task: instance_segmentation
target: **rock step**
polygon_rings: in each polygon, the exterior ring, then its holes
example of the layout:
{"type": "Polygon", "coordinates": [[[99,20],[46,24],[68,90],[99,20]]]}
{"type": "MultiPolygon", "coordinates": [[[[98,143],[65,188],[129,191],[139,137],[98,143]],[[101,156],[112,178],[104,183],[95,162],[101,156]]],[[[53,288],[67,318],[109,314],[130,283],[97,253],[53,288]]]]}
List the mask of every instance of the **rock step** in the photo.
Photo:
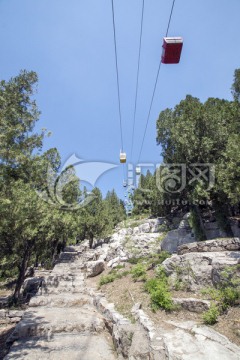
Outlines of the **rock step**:
{"type": "Polygon", "coordinates": [[[108,334],[104,333],[100,335],[89,335],[79,334],[75,335],[66,333],[67,334],[57,334],[51,335],[47,338],[33,338],[14,343],[9,354],[5,358],[5,360],[15,359],[22,360],[37,360],[41,359],[46,360],[116,360],[118,358],[113,349],[111,338],[108,334]]]}
{"type": "Polygon", "coordinates": [[[45,296],[36,296],[31,299],[29,305],[31,307],[45,306],[52,307],[81,307],[87,304],[91,304],[93,302],[92,301],[91,297],[85,294],[79,293],[81,294],[74,294],[70,293],[72,294],[60,294],[45,296]]]}
{"type": "Polygon", "coordinates": [[[75,245],[76,246],[72,245],[71,246],[67,246],[64,248],[64,252],[72,252],[79,253],[81,252],[80,247],[81,246],[75,245]]]}
{"type": "Polygon", "coordinates": [[[91,306],[85,306],[77,310],[74,308],[64,308],[64,312],[62,308],[50,308],[44,307],[32,308],[26,311],[22,320],[16,327],[14,331],[7,341],[11,342],[24,338],[27,338],[47,336],[58,333],[82,333],[91,334],[105,332],[105,324],[102,316],[91,306]]]}
{"type": "Polygon", "coordinates": [[[70,261],[75,259],[78,255],[78,252],[62,252],[59,257],[59,261],[68,260],[70,261]]]}
{"type": "Polygon", "coordinates": [[[50,279],[45,279],[47,280],[43,282],[43,287],[54,287],[63,286],[61,287],[68,286],[82,286],[80,285],[84,284],[84,280],[81,278],[75,278],[73,277],[66,280],[50,279]]]}

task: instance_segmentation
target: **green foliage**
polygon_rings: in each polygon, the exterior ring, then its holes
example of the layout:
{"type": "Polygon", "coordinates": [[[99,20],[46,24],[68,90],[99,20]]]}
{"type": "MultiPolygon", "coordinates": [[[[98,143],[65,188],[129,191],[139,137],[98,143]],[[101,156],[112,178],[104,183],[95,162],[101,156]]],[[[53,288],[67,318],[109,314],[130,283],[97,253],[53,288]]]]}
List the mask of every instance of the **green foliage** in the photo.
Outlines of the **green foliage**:
{"type": "Polygon", "coordinates": [[[108,194],[104,201],[99,189],[93,189],[92,202],[82,201],[84,206],[72,211],[68,211],[68,205],[78,205],[82,198],[86,197],[86,189],[82,195],[79,185],[79,181],[72,166],[68,167],[59,175],[61,164],[61,159],[57,149],[50,149],[42,153],[44,136],[48,135],[44,129],[39,133],[33,131],[40,114],[33,96],[37,82],[37,74],[33,72],[22,71],[19,75],[9,80],[0,82],[0,237],[0,277],[5,278],[16,274],[16,284],[13,301],[17,301],[28,265],[35,265],[43,261],[48,268],[52,267],[59,253],[64,249],[65,245],[81,239],[89,238],[91,246],[95,237],[103,237],[111,232],[116,223],[125,217],[124,205],[117,197],[114,191],[108,194]]]}
{"type": "Polygon", "coordinates": [[[219,310],[216,304],[211,304],[210,309],[203,313],[202,317],[205,324],[210,325],[214,325],[217,321],[218,316],[220,315],[219,310]]]}
{"type": "Polygon", "coordinates": [[[117,278],[116,274],[112,273],[109,274],[104,276],[101,276],[100,278],[99,285],[101,286],[109,283],[112,282],[117,279],[117,278]]]}
{"type": "Polygon", "coordinates": [[[163,266],[157,266],[155,270],[156,277],[166,282],[167,282],[167,279],[166,272],[163,266]]]}
{"type": "Polygon", "coordinates": [[[111,227],[113,228],[118,224],[123,221],[126,217],[126,214],[124,204],[118,197],[115,191],[113,189],[112,191],[108,191],[108,192],[104,201],[107,211],[108,222],[111,223],[111,227]]]}
{"type": "Polygon", "coordinates": [[[235,101],[240,101],[240,69],[236,69],[234,73],[234,81],[232,87],[232,91],[233,97],[235,101]]]}
{"type": "Polygon", "coordinates": [[[108,236],[111,231],[113,227],[113,223],[109,217],[109,210],[107,206],[107,202],[103,201],[101,192],[98,188],[94,188],[92,192],[92,196],[93,200],[91,201],[83,207],[78,218],[79,226],[84,230],[80,237],[85,238],[89,240],[90,249],[93,245],[94,238],[101,238],[108,236]]]}
{"type": "Polygon", "coordinates": [[[239,265],[231,267],[226,267],[221,273],[221,280],[218,288],[208,288],[202,290],[202,294],[206,296],[216,302],[219,313],[220,313],[228,309],[228,308],[237,304],[240,298],[240,282],[239,273],[240,269],[239,265]]]}
{"type": "Polygon", "coordinates": [[[136,265],[132,267],[131,271],[132,277],[134,280],[134,281],[138,280],[142,280],[145,281],[146,279],[146,268],[143,264],[139,263],[137,264],[136,265]]]}
{"type": "Polygon", "coordinates": [[[154,311],[155,311],[160,308],[162,308],[168,311],[174,310],[175,308],[174,304],[173,303],[171,294],[169,289],[167,277],[163,267],[159,266],[156,269],[156,277],[148,280],[145,285],[145,290],[150,294],[151,302],[151,306],[153,310],[154,311]]]}
{"type": "Polygon", "coordinates": [[[101,286],[112,282],[116,280],[117,279],[121,279],[123,277],[127,276],[130,272],[126,270],[119,272],[115,269],[112,269],[109,274],[105,275],[102,275],[100,278],[99,284],[100,288],[101,286]]]}
{"type": "MultiPolygon", "coordinates": [[[[191,168],[191,164],[213,164],[215,168],[215,182],[212,188],[208,188],[208,178],[201,177],[201,181],[192,181],[192,175],[187,172],[186,185],[180,193],[177,189],[179,184],[176,180],[176,187],[167,189],[175,182],[165,182],[166,179],[171,179],[171,175],[167,167],[163,165],[153,174],[148,173],[141,176],[139,185],[133,195],[134,208],[133,212],[139,214],[146,213],[157,216],[164,216],[176,208],[181,209],[186,208],[186,203],[202,208],[198,204],[202,202],[212,204],[224,205],[228,208],[233,205],[239,206],[240,200],[240,125],[239,121],[240,115],[240,69],[236,69],[232,89],[234,101],[229,101],[216,98],[209,98],[204,104],[198,99],[189,95],[172,109],[166,109],[160,113],[157,123],[157,144],[161,145],[163,161],[164,164],[185,164],[187,168],[191,168]],[[165,191],[160,189],[170,190],[165,191]]],[[[193,227],[196,231],[197,237],[201,239],[205,237],[202,233],[203,227],[198,214],[195,214],[192,220],[193,227]]],[[[221,225],[226,225],[225,218],[221,225]]]]}
{"type": "Polygon", "coordinates": [[[213,300],[217,302],[220,302],[222,298],[220,291],[218,289],[211,287],[207,288],[201,290],[202,295],[206,296],[213,300]]]}
{"type": "Polygon", "coordinates": [[[153,310],[154,311],[155,311],[160,308],[164,309],[168,311],[174,310],[175,307],[172,300],[171,294],[169,290],[168,284],[165,275],[164,277],[158,278],[149,279],[146,283],[145,286],[145,290],[150,294],[151,302],[151,306],[153,310]]]}
{"type": "Polygon", "coordinates": [[[145,265],[146,268],[154,268],[158,265],[159,265],[165,260],[171,256],[171,254],[166,251],[162,251],[158,254],[149,254],[148,256],[142,257],[133,257],[129,259],[128,258],[128,263],[135,265],[140,263],[145,265]]]}
{"type": "Polygon", "coordinates": [[[130,258],[126,261],[129,263],[135,265],[142,262],[143,260],[143,258],[139,257],[140,258],[134,257],[130,258]]]}
{"type": "Polygon", "coordinates": [[[240,298],[240,289],[234,288],[229,286],[221,290],[222,303],[222,307],[224,311],[226,309],[230,306],[234,306],[236,303],[240,298]]]}

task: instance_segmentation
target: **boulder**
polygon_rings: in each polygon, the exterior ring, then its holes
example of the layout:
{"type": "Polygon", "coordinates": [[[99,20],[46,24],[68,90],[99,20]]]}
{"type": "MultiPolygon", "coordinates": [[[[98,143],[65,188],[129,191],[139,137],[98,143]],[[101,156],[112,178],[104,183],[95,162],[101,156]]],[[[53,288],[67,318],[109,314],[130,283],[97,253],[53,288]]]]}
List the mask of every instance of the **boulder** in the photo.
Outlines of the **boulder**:
{"type": "Polygon", "coordinates": [[[44,278],[41,275],[40,277],[36,277],[28,278],[24,281],[23,288],[23,294],[25,295],[29,294],[34,295],[37,293],[40,286],[44,278]]]}
{"type": "Polygon", "coordinates": [[[105,267],[104,265],[104,261],[100,260],[96,260],[98,261],[90,261],[86,263],[87,277],[93,277],[98,275],[103,272],[105,267]]]}
{"type": "Polygon", "coordinates": [[[221,281],[221,272],[227,267],[231,267],[237,265],[240,258],[240,252],[208,252],[204,253],[187,253],[183,255],[174,255],[170,258],[166,259],[162,264],[167,274],[170,278],[172,285],[177,281],[181,281],[188,289],[192,291],[199,290],[204,287],[216,285],[221,281]]]}
{"type": "Polygon", "coordinates": [[[169,231],[166,236],[161,243],[161,250],[163,251],[167,251],[170,253],[176,253],[178,249],[179,246],[183,244],[195,242],[196,240],[194,236],[191,231],[189,231],[184,228],[180,228],[180,229],[169,231]]]}
{"type": "Polygon", "coordinates": [[[219,227],[218,223],[215,221],[211,222],[206,222],[204,223],[205,233],[208,240],[213,239],[221,237],[226,237],[227,235],[227,233],[219,227]]]}
{"type": "Polygon", "coordinates": [[[161,244],[161,250],[163,251],[167,251],[170,253],[176,253],[179,246],[183,244],[195,242],[196,240],[194,235],[189,224],[188,217],[189,219],[189,214],[185,214],[182,220],[180,220],[178,227],[178,229],[172,230],[168,232],[166,236],[163,240],[161,244]]]}
{"type": "Polygon", "coordinates": [[[239,251],[240,249],[240,238],[219,238],[217,239],[198,242],[194,242],[190,244],[184,244],[178,247],[178,254],[181,255],[186,253],[195,252],[211,252],[232,251],[239,251]]]}
{"type": "Polygon", "coordinates": [[[209,309],[210,307],[210,301],[206,300],[199,299],[193,298],[173,298],[173,303],[178,306],[179,306],[184,309],[191,312],[201,313],[209,309]]]}
{"type": "Polygon", "coordinates": [[[240,237],[240,219],[236,219],[232,218],[234,219],[230,219],[230,224],[232,232],[234,237],[240,237]]]}
{"type": "Polygon", "coordinates": [[[107,267],[110,267],[108,268],[112,267],[116,267],[120,262],[120,257],[119,256],[111,260],[107,263],[107,267]]]}

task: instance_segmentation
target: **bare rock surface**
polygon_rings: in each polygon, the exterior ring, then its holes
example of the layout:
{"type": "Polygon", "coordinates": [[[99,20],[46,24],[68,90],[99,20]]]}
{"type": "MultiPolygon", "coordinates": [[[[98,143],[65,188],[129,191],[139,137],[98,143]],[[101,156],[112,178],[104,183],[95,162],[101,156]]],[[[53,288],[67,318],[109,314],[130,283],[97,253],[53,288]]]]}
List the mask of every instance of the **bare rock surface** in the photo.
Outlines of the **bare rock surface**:
{"type": "Polygon", "coordinates": [[[181,220],[177,229],[169,231],[163,240],[161,244],[161,250],[167,251],[170,253],[176,253],[179,246],[183,244],[187,244],[192,243],[196,241],[194,234],[191,229],[188,220],[188,214],[186,214],[186,216],[181,220]]]}
{"type": "Polygon", "coordinates": [[[171,354],[170,358],[175,359],[188,360],[192,359],[197,360],[209,359],[214,360],[240,360],[240,351],[239,347],[231,343],[227,338],[206,326],[199,326],[193,322],[185,322],[181,323],[173,322],[169,323],[174,327],[172,331],[164,334],[164,341],[168,349],[168,353],[171,354]]]}
{"type": "Polygon", "coordinates": [[[219,252],[187,253],[183,255],[174,255],[170,258],[166,259],[162,264],[168,276],[169,276],[173,283],[180,280],[182,282],[192,291],[198,290],[204,287],[216,285],[220,280],[221,276],[221,272],[227,267],[235,266],[238,264],[240,257],[240,252],[234,251],[223,252],[219,252]]]}
{"type": "Polygon", "coordinates": [[[194,298],[173,298],[173,303],[178,306],[191,312],[201,313],[209,309],[210,307],[211,302],[207,300],[198,299],[194,298]]]}
{"type": "Polygon", "coordinates": [[[217,238],[217,239],[198,242],[194,242],[190,244],[184,244],[178,247],[178,255],[182,255],[186,253],[199,252],[211,252],[232,251],[240,251],[240,238],[217,238]]]}

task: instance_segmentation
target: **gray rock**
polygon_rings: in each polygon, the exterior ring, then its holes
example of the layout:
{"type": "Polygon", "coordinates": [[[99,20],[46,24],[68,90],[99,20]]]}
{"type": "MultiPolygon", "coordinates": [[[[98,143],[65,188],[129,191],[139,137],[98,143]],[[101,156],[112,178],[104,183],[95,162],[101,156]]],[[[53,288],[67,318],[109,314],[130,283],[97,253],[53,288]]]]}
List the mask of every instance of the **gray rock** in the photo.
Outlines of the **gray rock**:
{"type": "Polygon", "coordinates": [[[168,321],[175,329],[164,334],[164,341],[170,359],[188,360],[192,359],[197,360],[236,360],[240,360],[240,351],[239,347],[232,343],[224,336],[219,334],[215,331],[205,326],[200,326],[193,322],[184,322],[180,323],[172,321],[168,321]]]}
{"type": "Polygon", "coordinates": [[[179,246],[178,249],[178,254],[182,255],[183,254],[193,252],[210,252],[231,251],[239,251],[240,249],[240,238],[229,238],[221,239],[223,238],[219,238],[217,239],[198,242],[194,242],[190,244],[184,244],[179,246]]]}
{"type": "Polygon", "coordinates": [[[238,262],[239,257],[240,259],[240,252],[208,252],[204,253],[187,253],[183,255],[174,255],[170,258],[166,259],[162,264],[173,285],[178,279],[190,290],[194,291],[202,288],[203,287],[216,285],[222,278],[218,275],[225,269],[223,268],[228,267],[235,266],[238,262]]]}
{"type": "Polygon", "coordinates": [[[219,227],[218,223],[216,222],[206,222],[204,223],[205,233],[208,240],[217,238],[222,237],[227,237],[227,233],[219,227]]]}
{"type": "Polygon", "coordinates": [[[116,266],[120,263],[120,257],[119,256],[111,260],[107,263],[107,267],[111,267],[116,266]]]}
{"type": "Polygon", "coordinates": [[[240,220],[238,219],[231,219],[230,222],[231,229],[234,237],[239,237],[240,239],[240,220]]]}
{"type": "Polygon", "coordinates": [[[31,277],[33,278],[28,278],[24,281],[23,288],[23,293],[26,294],[33,294],[33,295],[37,293],[40,285],[41,285],[42,281],[43,281],[43,277],[31,277]]]}
{"type": "Polygon", "coordinates": [[[161,243],[161,250],[163,251],[167,251],[170,253],[176,253],[178,249],[179,246],[183,244],[195,242],[195,238],[192,233],[183,228],[175,230],[173,230],[168,232],[166,236],[161,243]]]}
{"type": "Polygon", "coordinates": [[[104,261],[100,260],[96,261],[90,261],[86,263],[87,277],[93,277],[98,275],[103,272],[105,268],[105,264],[104,261]]]}
{"type": "Polygon", "coordinates": [[[23,339],[19,342],[14,343],[9,354],[3,359],[8,360],[12,359],[25,360],[37,360],[41,359],[46,360],[111,360],[116,360],[117,358],[109,335],[105,331],[101,334],[79,334],[75,333],[65,334],[52,334],[49,332],[44,338],[32,337],[23,339]]]}
{"type": "Polygon", "coordinates": [[[10,310],[8,314],[8,317],[11,318],[19,317],[20,318],[24,315],[24,311],[16,310],[10,310]]]}
{"type": "Polygon", "coordinates": [[[191,312],[201,313],[204,311],[208,310],[210,307],[210,301],[193,298],[173,298],[173,301],[175,305],[182,307],[182,308],[191,312]]]}
{"type": "Polygon", "coordinates": [[[6,316],[7,311],[3,309],[0,309],[0,319],[4,319],[6,316]]]}

